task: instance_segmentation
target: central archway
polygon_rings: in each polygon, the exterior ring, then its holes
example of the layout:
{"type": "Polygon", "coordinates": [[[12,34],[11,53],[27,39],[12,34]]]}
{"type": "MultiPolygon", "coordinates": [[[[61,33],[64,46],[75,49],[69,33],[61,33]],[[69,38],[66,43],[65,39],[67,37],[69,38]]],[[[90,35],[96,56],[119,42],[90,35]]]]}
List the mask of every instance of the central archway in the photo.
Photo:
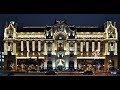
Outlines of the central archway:
{"type": "Polygon", "coordinates": [[[59,71],[63,71],[65,66],[65,61],[62,59],[58,59],[57,61],[56,59],[56,64],[58,72],[59,71]]]}
{"type": "Polygon", "coordinates": [[[57,40],[66,40],[67,36],[64,32],[57,32],[56,34],[55,32],[54,39],[57,40]]]}

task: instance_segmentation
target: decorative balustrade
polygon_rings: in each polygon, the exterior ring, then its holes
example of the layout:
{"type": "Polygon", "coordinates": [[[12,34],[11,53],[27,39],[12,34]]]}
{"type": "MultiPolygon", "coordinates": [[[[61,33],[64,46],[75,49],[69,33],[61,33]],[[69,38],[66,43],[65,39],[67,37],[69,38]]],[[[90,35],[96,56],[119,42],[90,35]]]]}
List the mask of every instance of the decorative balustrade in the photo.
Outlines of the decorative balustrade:
{"type": "MultiPolygon", "coordinates": [[[[94,57],[93,52],[78,52],[77,56],[80,57],[94,57]]],[[[101,53],[97,56],[100,57],[104,57],[104,52],[99,52],[101,53]]]]}
{"type": "Polygon", "coordinates": [[[17,33],[17,37],[15,38],[44,38],[45,37],[44,34],[36,33],[35,34],[31,33],[17,33]]]}
{"type": "Polygon", "coordinates": [[[84,38],[89,39],[90,39],[94,38],[92,39],[97,38],[103,39],[102,38],[104,39],[105,37],[104,33],[99,33],[91,34],[93,33],[89,34],[85,33],[84,34],[80,33],[81,34],[77,35],[77,39],[86,39],[84,38]]]}

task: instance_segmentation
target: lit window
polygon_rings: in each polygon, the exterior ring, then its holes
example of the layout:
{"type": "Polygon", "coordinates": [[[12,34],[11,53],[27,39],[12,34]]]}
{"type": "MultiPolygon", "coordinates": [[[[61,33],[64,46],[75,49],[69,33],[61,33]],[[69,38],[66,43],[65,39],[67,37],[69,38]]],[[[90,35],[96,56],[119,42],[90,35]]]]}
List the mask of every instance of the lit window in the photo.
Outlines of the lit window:
{"type": "Polygon", "coordinates": [[[47,34],[47,37],[49,35],[48,30],[46,34],[47,34]]]}

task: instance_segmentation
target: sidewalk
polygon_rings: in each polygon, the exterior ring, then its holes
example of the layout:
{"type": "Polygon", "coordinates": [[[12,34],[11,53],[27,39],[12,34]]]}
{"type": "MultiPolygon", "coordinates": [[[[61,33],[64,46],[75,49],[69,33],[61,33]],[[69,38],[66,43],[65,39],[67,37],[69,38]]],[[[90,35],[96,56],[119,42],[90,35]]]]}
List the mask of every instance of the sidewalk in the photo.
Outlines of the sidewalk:
{"type": "Polygon", "coordinates": [[[81,74],[78,72],[57,72],[57,74],[55,75],[45,75],[45,72],[27,72],[29,73],[25,72],[17,72],[13,74],[16,74],[14,75],[23,76],[25,75],[28,76],[26,75],[31,76],[111,76],[107,73],[96,73],[91,75],[87,75],[81,74]]]}

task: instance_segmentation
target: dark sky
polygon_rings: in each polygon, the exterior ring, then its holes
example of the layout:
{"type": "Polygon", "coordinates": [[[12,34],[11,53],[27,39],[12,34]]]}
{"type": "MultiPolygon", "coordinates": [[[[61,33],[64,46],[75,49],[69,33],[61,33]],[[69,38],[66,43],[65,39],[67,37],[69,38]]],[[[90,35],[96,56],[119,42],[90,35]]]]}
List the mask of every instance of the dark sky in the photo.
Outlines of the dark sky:
{"type": "Polygon", "coordinates": [[[103,25],[103,23],[107,20],[109,20],[117,22],[117,27],[120,28],[120,14],[0,14],[0,34],[3,34],[4,26],[7,21],[15,21],[15,22],[19,24],[17,25],[32,26],[48,25],[52,25],[54,23],[55,19],[58,20],[66,20],[69,25],[90,25],[99,26],[103,25]]]}

